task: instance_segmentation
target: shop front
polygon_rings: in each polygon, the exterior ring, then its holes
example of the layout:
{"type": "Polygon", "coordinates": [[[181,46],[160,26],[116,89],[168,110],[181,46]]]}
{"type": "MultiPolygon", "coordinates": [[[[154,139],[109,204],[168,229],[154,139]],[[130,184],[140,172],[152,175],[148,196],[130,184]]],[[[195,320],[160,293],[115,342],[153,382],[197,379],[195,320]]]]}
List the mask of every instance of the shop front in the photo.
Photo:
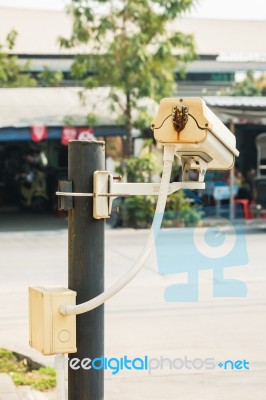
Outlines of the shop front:
{"type": "Polygon", "coordinates": [[[91,98],[81,104],[80,97],[81,88],[19,88],[15,89],[0,89],[0,209],[27,209],[39,212],[56,209],[57,202],[54,194],[57,188],[57,180],[67,178],[68,150],[68,141],[72,139],[77,140],[89,140],[98,139],[107,141],[107,148],[113,153],[113,147],[119,147],[117,141],[121,141],[125,131],[123,127],[119,126],[114,121],[116,116],[113,112],[113,118],[110,117],[109,106],[106,102],[108,95],[105,89],[90,92],[91,98]],[[94,113],[97,117],[97,122],[93,128],[87,126],[87,115],[94,113]]]}

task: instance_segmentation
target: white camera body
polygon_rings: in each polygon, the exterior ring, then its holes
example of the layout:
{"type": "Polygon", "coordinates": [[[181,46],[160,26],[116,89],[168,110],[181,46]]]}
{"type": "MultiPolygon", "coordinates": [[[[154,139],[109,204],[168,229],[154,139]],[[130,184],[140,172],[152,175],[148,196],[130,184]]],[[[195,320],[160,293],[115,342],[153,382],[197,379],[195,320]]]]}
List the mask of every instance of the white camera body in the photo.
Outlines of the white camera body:
{"type": "Polygon", "coordinates": [[[165,145],[174,145],[176,149],[176,155],[180,158],[191,158],[192,161],[191,168],[198,168],[198,162],[195,161],[200,159],[207,163],[207,168],[214,170],[226,170],[232,168],[236,157],[240,154],[236,148],[236,140],[234,135],[217,117],[207,106],[202,98],[192,97],[190,98],[165,98],[161,100],[157,115],[152,122],[151,128],[154,132],[155,139],[165,145]]]}

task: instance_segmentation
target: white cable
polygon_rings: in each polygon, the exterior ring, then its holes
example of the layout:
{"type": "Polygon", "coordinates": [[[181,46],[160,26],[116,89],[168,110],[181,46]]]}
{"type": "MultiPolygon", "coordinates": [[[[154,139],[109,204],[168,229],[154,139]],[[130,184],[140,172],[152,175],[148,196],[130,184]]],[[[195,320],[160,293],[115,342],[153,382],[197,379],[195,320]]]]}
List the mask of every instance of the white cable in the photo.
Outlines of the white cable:
{"type": "Polygon", "coordinates": [[[64,315],[75,315],[84,313],[96,308],[104,303],[125,287],[139,272],[142,268],[146,260],[150,254],[153,248],[155,239],[159,231],[161,224],[166,203],[169,187],[171,174],[175,151],[175,146],[164,146],[163,170],[158,199],[153,221],[146,244],[132,268],[114,284],[104,292],[89,301],[76,305],[69,305],[65,304],[60,306],[60,313],[64,315]]]}
{"type": "Polygon", "coordinates": [[[57,400],[66,400],[66,394],[65,375],[65,355],[63,354],[56,354],[55,357],[55,365],[56,371],[57,387],[56,385],[57,391],[57,400]]]}

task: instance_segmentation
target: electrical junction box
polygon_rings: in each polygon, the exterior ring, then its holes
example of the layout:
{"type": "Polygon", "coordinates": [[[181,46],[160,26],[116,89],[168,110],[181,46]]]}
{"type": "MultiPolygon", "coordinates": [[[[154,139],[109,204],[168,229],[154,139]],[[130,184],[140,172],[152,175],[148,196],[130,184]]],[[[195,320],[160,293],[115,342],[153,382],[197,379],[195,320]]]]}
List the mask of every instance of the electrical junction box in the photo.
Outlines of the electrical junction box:
{"type": "Polygon", "coordinates": [[[61,353],[74,353],[77,351],[76,344],[76,315],[66,316],[61,314],[59,310],[60,306],[64,304],[76,305],[76,292],[62,287],[29,287],[29,332],[30,338],[29,345],[45,355],[51,355],[61,353]]]}

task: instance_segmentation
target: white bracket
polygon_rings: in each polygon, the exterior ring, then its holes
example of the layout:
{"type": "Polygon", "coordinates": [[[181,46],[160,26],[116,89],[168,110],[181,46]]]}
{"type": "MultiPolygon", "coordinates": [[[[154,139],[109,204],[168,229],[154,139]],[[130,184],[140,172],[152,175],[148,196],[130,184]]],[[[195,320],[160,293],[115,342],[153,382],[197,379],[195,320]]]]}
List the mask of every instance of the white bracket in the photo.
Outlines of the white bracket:
{"type": "Polygon", "coordinates": [[[110,175],[109,171],[94,171],[93,188],[93,216],[95,219],[110,218],[109,205],[109,199],[108,195],[109,193],[110,179],[110,175]]]}
{"type": "Polygon", "coordinates": [[[208,165],[208,162],[206,161],[201,157],[199,155],[187,156],[182,155],[181,159],[182,165],[182,172],[183,170],[182,176],[182,180],[184,181],[188,181],[188,175],[190,170],[193,169],[198,169],[199,173],[198,182],[204,182],[204,180],[208,165]]]}
{"type": "MultiPolygon", "coordinates": [[[[111,214],[113,200],[118,197],[127,197],[133,195],[159,195],[160,183],[115,183],[113,175],[108,171],[94,171],[94,183],[93,206],[93,217],[97,219],[109,218],[111,214]]],[[[205,189],[205,183],[200,181],[201,182],[182,181],[184,182],[174,182],[169,184],[169,189],[168,194],[171,194],[181,189],[188,189],[192,190],[199,189],[205,189]]]]}
{"type": "MultiPolygon", "coordinates": [[[[112,208],[113,200],[118,197],[126,197],[134,195],[159,195],[160,183],[118,183],[114,182],[117,178],[112,175],[109,171],[95,171],[93,179],[93,193],[78,193],[58,191],[55,195],[70,197],[93,197],[93,217],[96,219],[110,218],[112,208]]],[[[169,188],[168,195],[173,193],[181,189],[188,189],[192,190],[199,189],[205,189],[204,177],[207,169],[207,162],[203,160],[200,156],[187,156],[182,157],[183,173],[183,181],[170,183],[169,188]],[[188,173],[191,168],[195,168],[199,169],[199,176],[198,181],[188,181],[188,173]]]]}

